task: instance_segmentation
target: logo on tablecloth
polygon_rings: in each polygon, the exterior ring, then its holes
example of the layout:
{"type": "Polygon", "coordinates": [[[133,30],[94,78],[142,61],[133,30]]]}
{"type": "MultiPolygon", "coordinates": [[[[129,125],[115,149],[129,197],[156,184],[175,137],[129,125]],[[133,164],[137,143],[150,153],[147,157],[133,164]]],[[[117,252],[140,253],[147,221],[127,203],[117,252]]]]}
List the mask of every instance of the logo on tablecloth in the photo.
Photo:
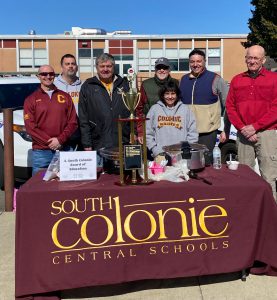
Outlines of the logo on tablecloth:
{"type": "Polygon", "coordinates": [[[53,252],[53,264],[80,262],[88,259],[92,260],[103,259],[116,259],[140,255],[143,250],[143,255],[155,255],[189,253],[222,250],[229,248],[228,237],[228,214],[223,205],[225,198],[209,199],[197,199],[191,198],[175,201],[164,201],[137,203],[121,203],[119,196],[110,196],[105,199],[101,197],[89,197],[82,200],[77,199],[73,200],[53,201],[51,214],[55,220],[52,230],[53,252]],[[73,232],[68,240],[68,231],[73,232]]]}

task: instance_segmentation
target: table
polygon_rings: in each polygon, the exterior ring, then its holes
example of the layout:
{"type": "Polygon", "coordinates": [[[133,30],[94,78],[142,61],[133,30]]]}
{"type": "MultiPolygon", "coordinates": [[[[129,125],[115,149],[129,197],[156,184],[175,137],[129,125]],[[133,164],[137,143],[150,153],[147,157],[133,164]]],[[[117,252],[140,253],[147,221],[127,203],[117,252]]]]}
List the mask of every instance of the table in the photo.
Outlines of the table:
{"type": "Polygon", "coordinates": [[[188,182],[178,183],[163,181],[147,186],[117,186],[118,176],[105,174],[96,181],[68,182],[42,182],[42,173],[37,174],[21,187],[17,194],[16,231],[16,296],[37,295],[49,292],[88,286],[110,284],[145,279],[185,277],[234,272],[249,268],[253,274],[264,274],[277,276],[277,206],[273,198],[270,186],[260,177],[245,165],[240,165],[237,171],[228,170],[225,165],[221,170],[207,168],[200,174],[213,182],[211,186],[199,180],[193,179],[188,182]],[[263,267],[252,268],[255,261],[263,262],[263,267]]]}

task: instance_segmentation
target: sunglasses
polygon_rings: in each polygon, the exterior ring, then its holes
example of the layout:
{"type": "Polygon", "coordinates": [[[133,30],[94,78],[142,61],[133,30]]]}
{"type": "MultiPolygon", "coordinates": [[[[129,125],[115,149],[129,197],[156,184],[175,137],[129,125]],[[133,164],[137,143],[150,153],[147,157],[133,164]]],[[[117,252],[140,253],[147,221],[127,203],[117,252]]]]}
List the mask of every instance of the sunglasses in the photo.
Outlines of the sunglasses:
{"type": "Polygon", "coordinates": [[[166,70],[170,69],[169,68],[168,66],[162,65],[158,65],[157,67],[156,65],[156,70],[163,70],[161,69],[166,70]]]}
{"type": "Polygon", "coordinates": [[[55,76],[55,73],[53,72],[42,72],[37,75],[44,76],[45,77],[49,75],[51,77],[55,76]]]}

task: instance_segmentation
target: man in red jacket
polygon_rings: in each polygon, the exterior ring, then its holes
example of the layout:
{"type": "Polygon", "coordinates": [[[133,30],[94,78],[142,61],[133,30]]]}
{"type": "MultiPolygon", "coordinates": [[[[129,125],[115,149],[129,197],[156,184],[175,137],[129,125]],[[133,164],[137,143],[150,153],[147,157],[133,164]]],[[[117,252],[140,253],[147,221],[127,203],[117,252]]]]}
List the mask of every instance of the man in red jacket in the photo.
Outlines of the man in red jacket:
{"type": "Polygon", "coordinates": [[[57,89],[53,83],[54,82],[55,74],[54,69],[48,65],[42,65],[38,71],[38,75],[41,85],[37,90],[25,99],[24,106],[24,120],[27,132],[32,138],[33,158],[33,175],[42,168],[47,168],[53,157],[56,150],[70,150],[70,147],[66,144],[70,136],[74,133],[77,128],[77,117],[73,102],[69,94],[57,89]]]}
{"type": "Polygon", "coordinates": [[[261,175],[271,185],[275,199],[276,199],[277,158],[277,73],[266,70],[263,66],[266,60],[265,55],[265,50],[260,46],[256,45],[247,49],[245,60],[248,70],[245,72],[237,75],[232,79],[226,105],[228,116],[231,122],[238,130],[238,153],[239,161],[254,168],[255,164],[255,159],[257,156],[261,175]]]}

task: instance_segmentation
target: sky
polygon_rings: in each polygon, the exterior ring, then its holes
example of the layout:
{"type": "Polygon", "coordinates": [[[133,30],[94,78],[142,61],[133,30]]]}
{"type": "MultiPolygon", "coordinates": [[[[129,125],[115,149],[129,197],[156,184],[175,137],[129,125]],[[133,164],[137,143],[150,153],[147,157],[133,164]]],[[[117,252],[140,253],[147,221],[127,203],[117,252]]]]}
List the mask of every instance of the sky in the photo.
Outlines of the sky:
{"type": "Polygon", "coordinates": [[[101,28],[108,32],[112,32],[116,30],[130,30],[134,34],[245,34],[249,33],[248,20],[252,15],[251,10],[254,8],[250,5],[251,0],[152,0],[142,0],[138,1],[132,0],[115,1],[109,0],[82,0],[78,1],[64,0],[46,0],[42,1],[36,0],[1,0],[1,18],[0,35],[27,34],[31,30],[35,30],[36,34],[62,34],[66,31],[71,31],[71,27],[92,28],[101,28]]]}

